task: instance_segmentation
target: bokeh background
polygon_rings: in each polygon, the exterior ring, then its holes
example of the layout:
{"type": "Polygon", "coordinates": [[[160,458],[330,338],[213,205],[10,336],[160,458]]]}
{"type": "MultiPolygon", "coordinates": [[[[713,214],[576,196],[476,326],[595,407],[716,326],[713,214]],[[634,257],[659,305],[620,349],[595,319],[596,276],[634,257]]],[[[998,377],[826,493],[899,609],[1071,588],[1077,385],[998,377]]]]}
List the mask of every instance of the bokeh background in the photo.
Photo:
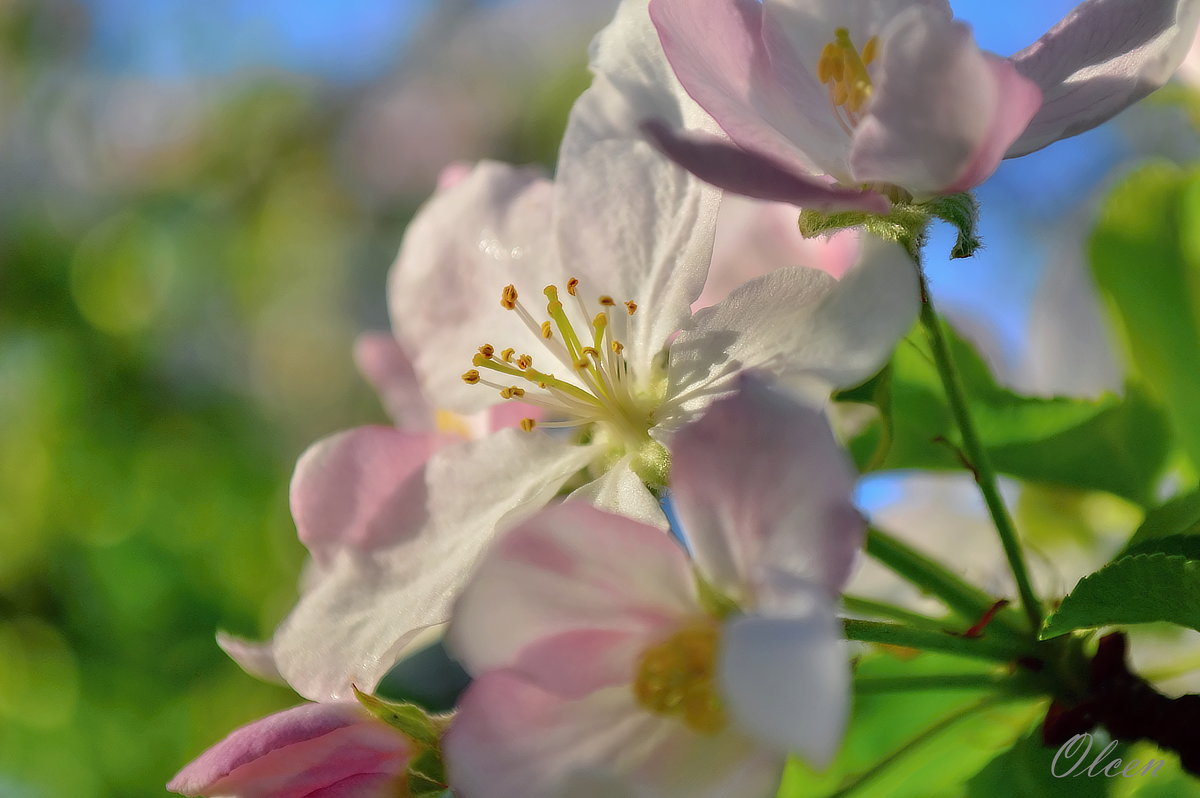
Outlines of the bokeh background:
{"type": "MultiPolygon", "coordinates": [[[[345,427],[386,420],[349,355],[357,333],[387,327],[383,282],[406,222],[449,162],[487,157],[551,165],[570,102],[586,84],[586,42],[612,12],[613,0],[0,0],[0,797],[157,796],[178,767],[237,725],[297,701],[288,691],[256,682],[227,660],[212,640],[218,627],[255,638],[267,635],[291,604],[303,556],[287,513],[287,483],[294,460],[310,441],[345,427]]],[[[1003,167],[981,191],[987,249],[974,261],[930,264],[935,292],[1008,383],[1026,391],[1095,393],[1122,385],[1083,266],[1083,241],[1100,192],[1148,153],[1185,161],[1197,155],[1197,135],[1170,91],[1104,128],[1003,167]]],[[[1074,4],[1065,0],[954,3],[984,46],[1006,55],[1028,43],[1074,4]]],[[[908,484],[877,478],[864,489],[863,503],[877,508],[905,499],[908,484]]],[[[955,489],[941,484],[918,496],[949,502],[955,489]]],[[[950,250],[943,236],[932,252],[950,250]]]]}

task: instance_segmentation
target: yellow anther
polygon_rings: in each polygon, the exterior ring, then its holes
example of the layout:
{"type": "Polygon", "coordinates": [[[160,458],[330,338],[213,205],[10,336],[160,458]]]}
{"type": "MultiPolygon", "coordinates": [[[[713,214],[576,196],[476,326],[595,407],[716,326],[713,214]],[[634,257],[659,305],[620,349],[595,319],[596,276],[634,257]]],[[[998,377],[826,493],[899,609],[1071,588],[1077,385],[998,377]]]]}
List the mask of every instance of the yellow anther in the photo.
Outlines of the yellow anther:
{"type": "Polygon", "coordinates": [[[865,65],[870,65],[876,58],[878,54],[878,36],[872,36],[867,42],[862,51],[862,60],[865,65]]]}
{"type": "Polygon", "coordinates": [[[580,282],[578,278],[572,277],[567,281],[566,286],[568,293],[572,296],[576,296],[577,288],[580,282]]]}
{"type": "Polygon", "coordinates": [[[611,296],[603,295],[599,297],[599,304],[606,307],[610,307],[615,306],[616,303],[611,296]]]}
{"type": "Polygon", "coordinates": [[[638,308],[637,303],[632,300],[630,300],[624,303],[627,309],[627,313],[631,316],[635,314],[638,308]]]}
{"type": "Polygon", "coordinates": [[[871,96],[873,87],[868,65],[877,58],[879,47],[878,37],[871,37],[860,53],[846,28],[838,28],[835,33],[834,39],[823,48],[817,67],[818,77],[822,83],[826,84],[840,124],[849,132],[857,123],[871,96]]]}
{"type": "Polygon", "coordinates": [[[622,343],[618,341],[614,340],[611,344],[611,348],[614,353],[620,355],[623,351],[624,347],[622,343]]]}
{"type": "Polygon", "coordinates": [[[687,727],[700,734],[716,734],[726,727],[727,719],[716,682],[716,657],[719,644],[719,628],[713,623],[684,628],[643,652],[638,664],[633,687],[635,698],[641,706],[653,713],[666,716],[678,716],[687,727]]]}
{"type": "Polygon", "coordinates": [[[517,359],[516,364],[518,368],[524,371],[532,367],[533,363],[533,357],[527,354],[523,354],[517,359]]]}
{"type": "Polygon", "coordinates": [[[511,388],[512,396],[518,398],[525,396],[525,390],[517,386],[512,386],[511,388]]]}
{"type": "Polygon", "coordinates": [[[534,430],[536,426],[536,420],[531,418],[525,418],[520,421],[520,429],[526,432],[530,432],[534,430]]]}
{"type": "Polygon", "coordinates": [[[542,337],[546,339],[550,339],[553,334],[551,322],[546,321],[541,324],[541,333],[542,337]]]}
{"type": "Polygon", "coordinates": [[[479,383],[481,379],[480,374],[477,370],[472,369],[465,372],[462,376],[463,381],[469,384],[475,384],[479,383]]]}
{"type": "Polygon", "coordinates": [[[490,362],[490,358],[486,357],[481,353],[478,353],[473,356],[472,361],[472,365],[477,367],[482,366],[490,362]]]}
{"type": "Polygon", "coordinates": [[[489,344],[485,344],[478,349],[479,353],[485,357],[490,359],[495,353],[494,347],[489,344]]]}
{"type": "Polygon", "coordinates": [[[543,293],[551,303],[558,302],[558,290],[556,286],[552,285],[547,285],[544,289],[543,293]]]}
{"type": "Polygon", "coordinates": [[[820,82],[824,84],[834,80],[840,80],[843,69],[841,52],[834,42],[828,42],[823,49],[818,64],[818,77],[820,82]]]}
{"type": "Polygon", "coordinates": [[[525,390],[517,386],[511,386],[500,391],[501,398],[505,399],[509,399],[523,397],[525,394],[525,390]]]}
{"type": "Polygon", "coordinates": [[[582,359],[576,361],[574,365],[576,369],[583,370],[588,368],[590,364],[586,359],[582,359]]]}
{"type": "Polygon", "coordinates": [[[518,295],[515,286],[510,284],[503,289],[500,303],[502,307],[508,310],[515,310],[518,295]]]}
{"type": "Polygon", "coordinates": [[[500,354],[502,360],[507,363],[513,363],[513,356],[515,353],[515,349],[510,347],[503,350],[500,354]]]}
{"type": "Polygon", "coordinates": [[[592,357],[598,357],[599,355],[598,350],[592,347],[586,347],[582,350],[581,354],[592,357]]]}

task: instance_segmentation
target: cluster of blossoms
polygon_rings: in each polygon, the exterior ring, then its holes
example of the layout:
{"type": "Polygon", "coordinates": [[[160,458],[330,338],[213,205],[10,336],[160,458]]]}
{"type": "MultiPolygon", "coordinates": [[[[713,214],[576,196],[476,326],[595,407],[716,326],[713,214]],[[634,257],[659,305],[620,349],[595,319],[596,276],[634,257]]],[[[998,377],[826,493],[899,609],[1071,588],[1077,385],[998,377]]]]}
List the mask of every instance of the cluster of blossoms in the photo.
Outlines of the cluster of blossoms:
{"type": "Polygon", "coordinates": [[[356,355],[393,417],[394,427],[362,427],[319,441],[298,462],[291,489],[292,514],[311,559],[299,602],[266,645],[222,636],[224,649],[252,674],[285,682],[311,702],[241,728],[183,770],[169,788],[184,795],[317,797],[455,794],[463,798],[772,796],[788,754],[822,767],[836,754],[849,714],[850,669],[836,607],[863,541],[864,521],[851,503],[855,476],[826,419],[828,396],[875,375],[915,320],[921,300],[919,272],[902,244],[863,234],[820,270],[768,259],[804,257],[794,208],[888,214],[891,206],[969,190],[1000,163],[1092,127],[1165,82],[1190,46],[1200,3],[1147,0],[1089,0],[1034,45],[1008,59],[981,51],[941,0],[627,0],[591,49],[594,83],[573,107],[555,175],[490,162],[452,171],[409,227],[387,287],[395,336],[363,338],[356,355]],[[425,733],[382,720],[367,697],[418,636],[435,628],[473,679],[451,716],[425,719],[425,733]],[[714,259],[714,239],[756,244],[714,259]],[[719,189],[757,199],[725,201],[719,189]]]}

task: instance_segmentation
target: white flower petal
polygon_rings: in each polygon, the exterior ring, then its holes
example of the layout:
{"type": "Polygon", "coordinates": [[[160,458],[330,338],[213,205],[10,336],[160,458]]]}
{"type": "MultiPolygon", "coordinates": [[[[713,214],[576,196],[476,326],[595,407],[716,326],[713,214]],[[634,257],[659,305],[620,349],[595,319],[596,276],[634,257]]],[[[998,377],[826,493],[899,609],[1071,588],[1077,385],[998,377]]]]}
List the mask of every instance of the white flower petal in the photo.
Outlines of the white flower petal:
{"type": "Polygon", "coordinates": [[[1099,125],[1166,83],[1187,55],[1200,19],[1200,4],[1192,0],[1086,0],[1035,43],[1010,58],[1019,73],[1036,83],[1045,95],[1043,105],[1021,137],[1008,149],[1007,158],[1032,153],[1062,138],[1076,135],[1099,125]]]}
{"type": "Polygon", "coordinates": [[[478,348],[487,342],[499,350],[510,346],[533,354],[542,351],[538,340],[513,312],[500,307],[502,289],[512,283],[533,314],[546,305],[541,289],[561,278],[551,229],[553,186],[537,171],[483,161],[462,181],[436,193],[411,222],[389,277],[388,298],[393,328],[402,346],[410,354],[425,397],[433,406],[470,414],[500,403],[494,391],[461,380],[478,348]]]}
{"type": "Polygon", "coordinates": [[[914,323],[920,303],[916,268],[901,246],[863,235],[859,261],[840,281],[814,269],[782,269],[747,283],[717,305],[697,313],[692,324],[671,344],[668,397],[660,417],[697,412],[718,396],[733,390],[736,377],[746,369],[762,370],[801,394],[826,396],[831,386],[850,387],[872,375],[886,362],[895,345],[914,323]]]}
{"type": "Polygon", "coordinates": [[[625,516],[664,530],[670,527],[659,502],[645,485],[642,479],[631,468],[632,457],[626,456],[611,466],[599,477],[572,492],[568,498],[585,501],[600,509],[625,516]]]}
{"type": "Polygon", "coordinates": [[[432,457],[426,469],[429,519],[427,525],[396,546],[364,553],[350,548],[342,550],[305,591],[296,607],[276,632],[274,643],[279,671],[299,694],[314,700],[352,698],[351,684],[370,691],[394,664],[401,651],[421,629],[448,620],[452,603],[500,524],[523,517],[543,506],[586,461],[588,451],[542,434],[506,430],[476,441],[445,447],[432,457]]]}
{"type": "Polygon", "coordinates": [[[827,766],[838,750],[847,722],[851,698],[849,665],[842,644],[841,628],[830,603],[815,586],[808,594],[808,608],[795,607],[793,617],[742,616],[728,623],[723,631],[719,671],[722,691],[731,715],[746,732],[774,750],[800,754],[815,767],[827,766]]]}
{"type": "Polygon", "coordinates": [[[845,585],[863,539],[865,523],[852,503],[855,474],[844,451],[835,440],[823,414],[769,388],[764,382],[749,377],[741,379],[738,393],[713,405],[700,420],[680,430],[673,442],[672,499],[685,536],[702,573],[718,587],[759,608],[784,604],[796,579],[824,586],[833,595],[845,585]]]}

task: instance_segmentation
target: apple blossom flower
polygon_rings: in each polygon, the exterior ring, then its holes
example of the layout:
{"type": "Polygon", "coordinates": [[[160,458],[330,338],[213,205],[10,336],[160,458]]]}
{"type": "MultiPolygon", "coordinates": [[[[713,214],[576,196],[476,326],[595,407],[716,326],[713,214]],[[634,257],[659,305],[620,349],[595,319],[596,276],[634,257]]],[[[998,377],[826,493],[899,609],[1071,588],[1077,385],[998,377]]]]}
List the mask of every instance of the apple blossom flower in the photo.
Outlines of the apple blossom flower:
{"type": "MultiPolygon", "coordinates": [[[[839,205],[828,192],[857,186],[873,189],[878,209],[887,210],[885,197],[904,200],[966,191],[989,177],[1003,158],[1024,155],[1097,126],[1166,82],[1185,56],[1200,18],[1200,4],[1192,0],[1087,0],[1034,44],[1007,59],[978,49],[967,26],[955,20],[945,0],[653,0],[649,8],[669,61],[684,87],[723,129],[730,139],[698,138],[664,122],[648,119],[647,130],[664,152],[707,181],[735,192],[817,208],[839,205]]],[[[630,58],[642,57],[643,40],[631,37],[623,43],[630,58]]]]}
{"type": "Polygon", "coordinates": [[[689,551],[654,527],[569,500],[535,516],[499,538],[458,600],[447,640],[452,650],[475,677],[443,742],[450,784],[462,798],[543,798],[576,795],[576,786],[600,779],[631,785],[628,794],[695,798],[774,795],[787,754],[797,752],[819,767],[828,763],[838,748],[849,710],[849,668],[834,607],[863,539],[864,523],[851,501],[855,475],[821,413],[772,389],[762,379],[746,377],[738,393],[721,401],[675,438],[672,494],[689,551]]]}
{"type": "Polygon", "coordinates": [[[388,798],[403,794],[412,745],[402,733],[370,715],[362,706],[354,703],[305,704],[265,717],[233,732],[183,769],[168,785],[167,790],[189,796],[236,798],[388,798]]]}

